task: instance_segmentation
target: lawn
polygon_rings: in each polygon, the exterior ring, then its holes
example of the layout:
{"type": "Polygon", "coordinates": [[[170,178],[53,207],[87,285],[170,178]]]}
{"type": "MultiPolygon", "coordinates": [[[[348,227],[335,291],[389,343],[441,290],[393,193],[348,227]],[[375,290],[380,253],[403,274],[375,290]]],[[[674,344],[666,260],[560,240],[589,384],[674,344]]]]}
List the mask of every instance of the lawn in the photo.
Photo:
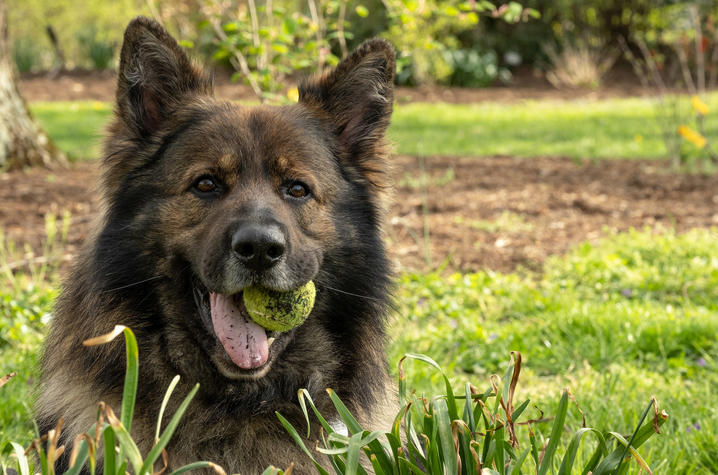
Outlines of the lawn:
{"type": "MultiPolygon", "coordinates": [[[[491,373],[502,372],[511,350],[521,351],[525,361],[516,401],[529,399],[548,415],[553,413],[561,388],[570,388],[591,427],[630,434],[652,394],[671,416],[661,435],[653,438],[639,451],[657,473],[714,473],[718,468],[718,393],[718,231],[696,230],[683,235],[645,231],[610,236],[597,246],[581,245],[568,255],[552,258],[541,272],[455,274],[451,275],[407,273],[400,277],[397,292],[397,311],[392,320],[394,340],[389,353],[393,369],[404,352],[420,352],[435,358],[447,371],[458,389],[467,378],[483,391],[491,373]]],[[[1,285],[0,374],[18,370],[19,376],[0,390],[0,439],[29,440],[33,430],[29,408],[41,336],[57,285],[51,275],[41,281],[20,277],[1,285]]],[[[416,363],[407,366],[408,385],[428,394],[440,394],[441,383],[436,373],[416,363]]],[[[575,431],[581,424],[579,411],[571,410],[568,423],[575,431]]],[[[549,423],[533,425],[541,432],[549,431],[549,423]]],[[[526,428],[518,437],[527,440],[526,428]]]]}
{"type": "MultiPolygon", "coordinates": [[[[549,156],[563,156],[584,159],[623,158],[662,158],[667,154],[656,117],[657,103],[655,99],[639,98],[618,98],[607,100],[544,101],[528,101],[511,104],[499,103],[485,103],[460,105],[415,103],[397,104],[389,132],[389,136],[399,154],[428,156],[435,155],[469,156],[510,155],[522,157],[549,156]]],[[[32,110],[61,148],[76,160],[98,157],[102,133],[111,113],[111,107],[108,103],[88,102],[59,102],[31,104],[32,110]]],[[[705,122],[709,137],[718,137],[718,114],[708,115],[705,122]]],[[[713,93],[707,99],[711,110],[718,110],[718,93],[713,93]]]]}
{"type": "MultiPolygon", "coordinates": [[[[639,451],[656,473],[718,473],[718,230],[695,230],[680,236],[666,229],[610,235],[597,245],[582,244],[564,256],[554,256],[538,271],[519,270],[512,273],[428,274],[406,273],[398,277],[389,362],[395,373],[400,357],[407,352],[428,354],[442,365],[458,390],[467,379],[483,391],[491,374],[504,372],[510,351],[520,351],[525,361],[515,400],[532,400],[525,417],[540,418],[534,404],[551,417],[562,389],[568,386],[585,416],[588,426],[630,434],[652,395],[671,416],[659,436],[652,437],[639,451]]],[[[646,99],[616,99],[608,101],[587,102],[457,105],[399,104],[391,131],[399,153],[456,155],[505,153],[528,157],[540,154],[597,158],[620,157],[661,157],[662,147],[652,119],[653,104],[646,99]]],[[[0,390],[0,441],[15,440],[26,443],[34,436],[31,409],[41,341],[59,285],[58,274],[37,269],[27,276],[2,271],[3,264],[17,257],[0,238],[0,375],[17,370],[18,376],[0,390]]],[[[109,116],[110,106],[100,102],[32,104],[33,111],[64,150],[77,159],[96,157],[101,131],[109,116]]],[[[406,366],[408,385],[427,395],[440,394],[443,388],[437,373],[415,362],[406,366]]],[[[572,433],[582,424],[580,412],[572,404],[567,425],[572,433]]],[[[548,436],[549,422],[532,425],[544,437],[548,436]]],[[[520,426],[519,440],[528,440],[527,426],[520,426]]],[[[561,446],[564,451],[570,434],[565,433],[561,446]]],[[[711,96],[711,107],[717,107],[718,96],[711,96]]]]}

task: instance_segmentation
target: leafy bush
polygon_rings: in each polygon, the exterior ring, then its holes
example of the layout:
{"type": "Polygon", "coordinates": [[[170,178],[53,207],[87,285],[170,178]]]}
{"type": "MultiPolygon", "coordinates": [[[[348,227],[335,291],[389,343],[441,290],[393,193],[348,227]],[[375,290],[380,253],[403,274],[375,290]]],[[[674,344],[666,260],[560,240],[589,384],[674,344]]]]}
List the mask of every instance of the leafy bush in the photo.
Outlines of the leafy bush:
{"type": "Polygon", "coordinates": [[[26,73],[36,70],[41,64],[42,60],[41,56],[42,52],[34,42],[26,38],[14,39],[13,43],[12,52],[15,65],[17,69],[20,73],[26,73]]]}
{"type": "Polygon", "coordinates": [[[91,66],[93,70],[104,70],[110,68],[113,63],[115,55],[116,43],[110,40],[105,36],[101,35],[94,26],[89,26],[84,28],[77,33],[77,40],[82,50],[91,66]]]}
{"type": "Polygon", "coordinates": [[[309,0],[302,7],[290,2],[275,2],[239,4],[214,2],[204,6],[202,24],[215,35],[215,51],[212,57],[216,60],[228,60],[236,71],[234,79],[244,78],[260,100],[283,98],[276,93],[286,87],[285,80],[290,75],[298,72],[305,73],[323,70],[325,66],[335,66],[340,58],[332,51],[340,51],[339,55],[347,55],[346,40],[352,38],[351,32],[346,30],[346,1],[319,2],[309,0]]]}
{"type": "Polygon", "coordinates": [[[497,56],[494,51],[488,51],[483,53],[474,49],[459,49],[446,52],[452,67],[452,72],[449,78],[448,83],[453,86],[468,87],[486,87],[494,83],[497,79],[506,82],[510,79],[511,75],[508,69],[499,66],[497,56]]]}

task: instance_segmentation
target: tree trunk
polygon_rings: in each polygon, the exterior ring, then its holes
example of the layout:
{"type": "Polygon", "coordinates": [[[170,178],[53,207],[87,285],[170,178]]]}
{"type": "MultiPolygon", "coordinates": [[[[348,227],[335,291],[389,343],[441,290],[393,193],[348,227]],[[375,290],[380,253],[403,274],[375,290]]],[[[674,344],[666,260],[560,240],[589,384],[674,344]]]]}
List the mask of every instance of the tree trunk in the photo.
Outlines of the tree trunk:
{"type": "Polygon", "coordinates": [[[5,0],[0,0],[0,169],[15,169],[34,166],[56,167],[67,163],[63,154],[54,144],[44,130],[35,122],[18,90],[14,71],[14,67],[7,27],[7,9],[5,0]]]}

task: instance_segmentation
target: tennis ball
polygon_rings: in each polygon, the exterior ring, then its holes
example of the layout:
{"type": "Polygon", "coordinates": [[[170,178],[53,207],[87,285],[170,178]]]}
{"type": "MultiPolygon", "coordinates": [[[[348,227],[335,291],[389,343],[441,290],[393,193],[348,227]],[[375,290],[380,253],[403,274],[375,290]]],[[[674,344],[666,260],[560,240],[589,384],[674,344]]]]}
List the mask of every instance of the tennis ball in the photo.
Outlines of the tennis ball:
{"type": "Polygon", "coordinates": [[[310,281],[306,284],[294,290],[285,292],[277,291],[258,286],[253,286],[243,289],[243,300],[248,313],[254,322],[268,330],[273,331],[285,332],[302,324],[311,312],[315,299],[316,291],[314,282],[310,281]]]}

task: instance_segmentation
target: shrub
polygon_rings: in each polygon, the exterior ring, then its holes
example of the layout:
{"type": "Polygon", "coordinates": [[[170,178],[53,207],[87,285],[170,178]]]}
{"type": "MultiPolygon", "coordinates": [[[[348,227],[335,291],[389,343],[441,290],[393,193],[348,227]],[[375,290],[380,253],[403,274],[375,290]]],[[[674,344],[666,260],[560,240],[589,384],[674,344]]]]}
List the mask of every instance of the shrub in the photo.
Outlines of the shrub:
{"type": "Polygon", "coordinates": [[[17,70],[21,73],[25,73],[33,71],[42,65],[41,50],[36,43],[26,38],[14,39],[12,50],[13,57],[17,70]]]}
{"type": "Polygon", "coordinates": [[[100,35],[96,27],[92,26],[85,27],[77,33],[77,40],[86,59],[94,70],[104,70],[111,67],[115,56],[116,43],[100,35]]]}
{"type": "Polygon", "coordinates": [[[591,46],[587,41],[578,44],[567,45],[559,52],[554,48],[547,48],[546,53],[552,64],[552,68],[547,74],[547,78],[555,88],[597,88],[601,85],[602,79],[612,66],[617,58],[617,54],[608,52],[605,48],[591,46]]]}
{"type": "Polygon", "coordinates": [[[511,75],[509,70],[499,66],[496,52],[493,51],[481,52],[475,49],[459,49],[447,52],[447,56],[452,67],[452,72],[449,78],[449,84],[453,86],[468,87],[486,87],[498,80],[506,82],[510,79],[511,75]]]}

